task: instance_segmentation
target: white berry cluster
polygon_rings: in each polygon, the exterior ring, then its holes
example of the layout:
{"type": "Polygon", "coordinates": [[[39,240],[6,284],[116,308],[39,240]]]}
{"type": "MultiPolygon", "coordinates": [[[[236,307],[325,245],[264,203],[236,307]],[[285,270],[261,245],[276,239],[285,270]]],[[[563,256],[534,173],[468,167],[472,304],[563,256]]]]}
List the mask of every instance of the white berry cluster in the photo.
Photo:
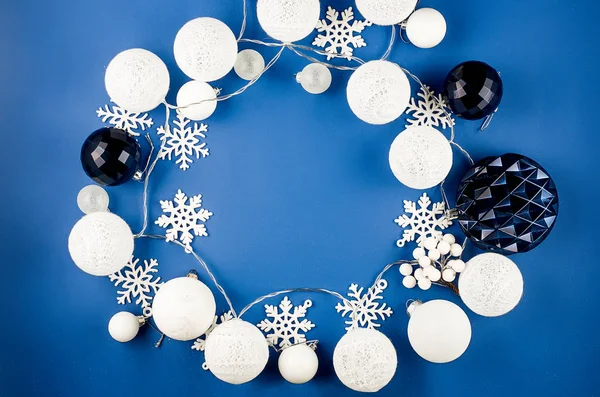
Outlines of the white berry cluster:
{"type": "Polygon", "coordinates": [[[465,267],[465,262],[460,259],[463,249],[461,245],[456,243],[455,237],[451,234],[447,234],[437,237],[429,237],[424,242],[423,247],[416,248],[413,252],[413,256],[416,261],[415,263],[405,263],[400,266],[400,273],[404,276],[403,285],[407,288],[413,288],[417,285],[423,290],[428,290],[433,282],[437,282],[441,279],[447,282],[452,282],[456,279],[456,274],[462,272],[465,267]],[[417,266],[416,270],[413,271],[413,266],[417,266]]]}

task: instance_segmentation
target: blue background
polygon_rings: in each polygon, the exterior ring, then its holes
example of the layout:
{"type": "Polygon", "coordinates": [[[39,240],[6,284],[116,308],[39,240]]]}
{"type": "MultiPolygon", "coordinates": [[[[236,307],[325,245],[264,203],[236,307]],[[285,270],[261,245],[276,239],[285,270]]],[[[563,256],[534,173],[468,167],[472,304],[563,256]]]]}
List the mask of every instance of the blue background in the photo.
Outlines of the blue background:
{"type": "MultiPolygon", "coordinates": [[[[213,16],[226,22],[237,34],[241,21],[241,1],[187,0],[3,1],[0,11],[2,142],[0,146],[0,242],[2,254],[0,396],[258,395],[262,396],[353,395],[334,376],[331,361],[333,348],[344,332],[344,320],[334,312],[335,298],[313,294],[309,318],[318,325],[308,336],[319,340],[320,372],[312,382],[299,386],[289,385],[278,375],[274,352],[266,371],[256,381],[237,387],[222,383],[201,369],[203,354],[190,350],[190,343],[165,342],[160,350],[153,347],[158,334],[147,328],[130,344],[115,343],[107,332],[108,319],[117,311],[116,288],[106,279],[85,275],[70,261],[66,241],[71,227],[82,216],[75,203],[77,192],[90,182],[79,165],[79,149],[86,135],[102,125],[94,110],[108,102],[103,81],[105,67],[117,52],[138,46],[157,53],[167,63],[173,79],[169,102],[186,79],[175,65],[171,50],[175,33],[185,22],[199,16],[213,16]]],[[[515,151],[538,160],[555,179],[560,192],[560,217],[550,237],[534,251],[514,256],[525,278],[525,295],[517,309],[502,318],[487,319],[469,312],[474,334],[468,351],[456,362],[439,366],[420,360],[407,343],[404,304],[408,298],[460,300],[439,286],[428,291],[404,290],[397,270],[389,274],[385,300],[396,312],[380,329],[394,341],[399,359],[397,375],[380,395],[413,396],[599,395],[600,333],[597,266],[598,143],[596,116],[600,103],[598,92],[598,2],[588,1],[462,1],[423,0],[421,5],[440,9],[448,21],[447,39],[434,50],[422,50],[398,42],[390,57],[438,89],[449,69],[468,59],[484,60],[500,70],[506,87],[501,109],[487,132],[477,132],[478,122],[457,121],[457,139],[475,158],[515,151]]],[[[242,96],[220,103],[209,123],[208,145],[212,153],[183,174],[172,161],[159,163],[151,185],[150,220],[160,216],[159,199],[171,199],[179,187],[189,194],[203,193],[205,206],[216,214],[207,224],[210,238],[196,239],[195,246],[214,269],[238,310],[257,296],[282,288],[305,286],[330,288],[345,293],[352,281],[367,287],[385,264],[409,256],[412,247],[401,250],[393,244],[402,231],[392,220],[403,212],[402,199],[416,200],[421,193],[400,185],[387,167],[388,146],[405,125],[401,119],[384,126],[369,126],[352,115],[345,99],[345,85],[350,73],[333,71],[334,85],[320,97],[305,93],[292,77],[308,62],[286,51],[276,66],[242,96]]],[[[177,246],[155,241],[136,241],[136,257],[158,259],[163,280],[183,275],[197,264],[177,246]]],[[[135,232],[141,227],[141,185],[133,182],[110,190],[111,210],[125,218],[135,232]]],[[[363,34],[369,46],[355,51],[357,56],[372,60],[384,52],[390,33],[388,28],[370,27],[363,34]]],[[[455,162],[448,184],[451,196],[468,163],[455,151],[455,162]]],[[[250,0],[247,38],[267,38],[255,19],[254,0],[250,0]]],[[[243,84],[233,73],[217,84],[227,94],[243,84]]],[[[255,307],[245,318],[256,323],[263,317],[262,307],[255,307]]],[[[322,3],[342,9],[354,4],[349,0],[322,3]]],[[[257,48],[269,60],[275,50],[257,48]]],[[[152,114],[158,126],[164,116],[158,111],[152,114]]],[[[307,296],[289,296],[299,305],[307,296]]],[[[439,201],[439,190],[431,189],[430,196],[439,201]]],[[[152,224],[150,231],[163,232],[152,224]]]]}

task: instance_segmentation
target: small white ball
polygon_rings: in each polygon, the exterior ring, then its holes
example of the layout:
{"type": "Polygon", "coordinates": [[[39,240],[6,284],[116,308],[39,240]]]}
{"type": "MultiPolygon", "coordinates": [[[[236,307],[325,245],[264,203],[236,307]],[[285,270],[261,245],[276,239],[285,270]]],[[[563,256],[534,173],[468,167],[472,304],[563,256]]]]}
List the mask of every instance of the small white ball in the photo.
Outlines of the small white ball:
{"type": "Polygon", "coordinates": [[[413,250],[413,255],[414,259],[419,259],[422,257],[426,256],[426,254],[425,250],[421,247],[418,247],[413,250]]]}
{"type": "Polygon", "coordinates": [[[431,280],[425,277],[424,277],[420,279],[419,278],[418,284],[419,288],[423,290],[429,290],[432,284],[431,280]]]}
{"type": "Polygon", "coordinates": [[[460,257],[461,253],[462,255],[463,250],[462,246],[459,244],[455,243],[451,245],[451,255],[455,257],[460,257]]]}
{"type": "Polygon", "coordinates": [[[261,74],[265,67],[265,62],[263,56],[259,52],[252,49],[245,49],[238,53],[234,67],[235,73],[241,78],[248,81],[252,80],[261,74]]]}
{"type": "Polygon", "coordinates": [[[316,375],[318,368],[318,358],[315,352],[311,347],[304,343],[288,347],[281,352],[278,361],[278,367],[281,374],[284,379],[293,384],[303,384],[309,382],[316,375]]]}
{"type": "Polygon", "coordinates": [[[418,0],[379,0],[375,1],[371,0],[356,0],[356,6],[365,19],[377,25],[386,26],[397,24],[408,18],[415,8],[417,4],[418,0]]]}
{"type": "Polygon", "coordinates": [[[413,270],[413,266],[409,263],[403,263],[400,267],[399,269],[400,273],[404,276],[408,276],[412,274],[413,270]]]}
{"type": "Polygon", "coordinates": [[[113,339],[119,342],[129,342],[137,336],[140,326],[140,321],[137,316],[129,312],[123,311],[115,314],[109,321],[108,328],[109,333],[113,339]]]}
{"type": "Polygon", "coordinates": [[[417,47],[426,49],[434,47],[441,43],[445,36],[447,27],[445,18],[443,16],[440,12],[432,8],[422,8],[415,11],[408,19],[406,23],[406,31],[408,39],[417,47]]]}
{"type": "Polygon", "coordinates": [[[332,76],[328,67],[318,63],[313,63],[306,66],[301,72],[296,75],[297,82],[300,83],[304,90],[312,94],[320,94],[326,91],[330,87],[332,80],[332,76]]]}
{"type": "Polygon", "coordinates": [[[320,5],[319,0],[257,0],[257,17],[260,25],[267,34],[273,38],[282,42],[287,43],[295,42],[304,38],[311,34],[317,24],[320,14],[320,5]]]}
{"type": "Polygon", "coordinates": [[[122,108],[134,113],[147,112],[153,110],[165,100],[170,84],[170,78],[168,70],[163,61],[153,53],[144,49],[136,48],[123,51],[113,58],[105,70],[105,86],[108,94],[112,101],[122,108]]]}
{"type": "Polygon", "coordinates": [[[430,268],[425,269],[425,274],[429,280],[433,281],[431,282],[436,282],[440,280],[441,278],[441,274],[440,270],[433,266],[428,267],[430,268]]]}
{"type": "Polygon", "coordinates": [[[452,282],[455,280],[456,276],[456,271],[451,268],[447,268],[443,270],[442,275],[443,280],[447,282],[452,282]]]}
{"type": "Polygon", "coordinates": [[[414,272],[414,276],[417,281],[419,281],[425,277],[424,274],[423,268],[417,268],[414,272]]]}
{"type": "Polygon", "coordinates": [[[441,255],[446,255],[450,252],[451,246],[448,242],[441,240],[438,244],[437,249],[441,255]]]}
{"type": "Polygon", "coordinates": [[[96,212],[104,212],[108,211],[109,201],[109,196],[105,189],[97,185],[88,185],[81,189],[77,196],[77,205],[84,214],[88,214],[96,212]]]}
{"type": "Polygon", "coordinates": [[[451,260],[447,263],[456,273],[460,273],[464,271],[466,265],[465,262],[459,259],[455,260],[451,260]]]}
{"type": "Polygon", "coordinates": [[[446,242],[451,245],[455,243],[456,241],[454,235],[450,234],[444,234],[442,238],[442,240],[446,242]]]}
{"type": "Polygon", "coordinates": [[[176,101],[182,115],[191,120],[199,121],[207,118],[211,116],[217,107],[216,94],[215,90],[207,83],[200,81],[189,81],[181,87],[177,95],[176,101]]]}
{"type": "Polygon", "coordinates": [[[415,277],[411,276],[405,276],[402,281],[404,286],[405,287],[411,289],[415,287],[417,283],[415,277]]]}
{"type": "Polygon", "coordinates": [[[418,258],[418,262],[421,267],[425,268],[429,266],[431,266],[431,260],[429,257],[425,256],[418,258]]]}
{"type": "Polygon", "coordinates": [[[335,347],[333,358],[334,370],[341,382],[350,389],[361,392],[376,392],[380,390],[390,382],[395,373],[397,365],[397,358],[396,351],[391,341],[382,333],[374,329],[354,328],[342,337],[335,347]]]}
{"type": "Polygon", "coordinates": [[[436,248],[432,249],[428,252],[428,257],[433,261],[437,261],[441,256],[441,255],[440,251],[436,248]]]}
{"type": "Polygon", "coordinates": [[[438,243],[438,240],[434,237],[429,237],[425,239],[423,243],[424,248],[428,250],[432,250],[436,248],[438,243]]]}

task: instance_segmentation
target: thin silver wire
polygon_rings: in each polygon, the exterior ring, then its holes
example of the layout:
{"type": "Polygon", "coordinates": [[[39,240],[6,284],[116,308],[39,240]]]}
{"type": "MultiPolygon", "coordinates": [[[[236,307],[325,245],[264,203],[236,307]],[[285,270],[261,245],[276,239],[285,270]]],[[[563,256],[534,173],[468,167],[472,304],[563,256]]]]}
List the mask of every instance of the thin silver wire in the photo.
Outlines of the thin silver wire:
{"type": "Polygon", "coordinates": [[[396,30],[395,25],[392,25],[391,28],[392,28],[390,40],[388,47],[386,51],[383,55],[381,59],[382,60],[387,60],[390,54],[395,40],[396,30]]]}
{"type": "Polygon", "coordinates": [[[237,41],[239,42],[242,38],[246,28],[247,18],[247,0],[243,0],[243,18],[240,30],[237,41]]]}

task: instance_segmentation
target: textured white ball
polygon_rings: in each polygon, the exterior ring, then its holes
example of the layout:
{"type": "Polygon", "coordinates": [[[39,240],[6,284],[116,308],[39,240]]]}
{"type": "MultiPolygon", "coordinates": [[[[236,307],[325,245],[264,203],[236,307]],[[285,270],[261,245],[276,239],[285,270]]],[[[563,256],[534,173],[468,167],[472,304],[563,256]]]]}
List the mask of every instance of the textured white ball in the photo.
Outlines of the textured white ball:
{"type": "Polygon", "coordinates": [[[218,379],[231,384],[242,384],[250,381],[257,377],[263,370],[267,363],[269,355],[268,343],[260,330],[252,324],[239,319],[233,319],[219,325],[211,332],[206,341],[205,350],[205,358],[207,367],[218,379]]]}
{"type": "Polygon", "coordinates": [[[431,263],[431,259],[427,256],[423,256],[418,259],[418,261],[419,265],[424,268],[430,266],[432,262],[431,263]]]}
{"type": "Polygon", "coordinates": [[[313,63],[306,66],[301,72],[296,75],[296,79],[306,91],[312,94],[320,94],[326,91],[330,87],[332,80],[332,76],[328,67],[318,63],[313,63]]]}
{"type": "Polygon", "coordinates": [[[119,342],[129,342],[137,336],[140,326],[140,321],[137,316],[129,312],[123,311],[115,314],[110,320],[108,326],[109,333],[113,339],[119,342]]]}
{"type": "Polygon", "coordinates": [[[377,25],[387,26],[397,24],[405,20],[413,11],[417,4],[418,0],[356,0],[356,6],[365,19],[377,25]]]}
{"type": "Polygon", "coordinates": [[[360,119],[365,122],[376,125],[386,124],[393,121],[402,115],[409,103],[411,92],[409,80],[403,70],[396,64],[382,60],[376,60],[365,63],[355,70],[348,81],[347,90],[347,99],[352,112],[360,119]]]}
{"type": "Polygon", "coordinates": [[[471,326],[468,318],[464,311],[454,303],[443,300],[433,300],[425,303],[413,302],[414,309],[411,313],[407,331],[409,341],[416,353],[426,360],[436,363],[445,363],[455,360],[465,352],[471,340],[471,326]]]}
{"type": "Polygon", "coordinates": [[[456,276],[456,271],[451,268],[447,268],[443,270],[442,275],[443,280],[448,282],[452,282],[455,280],[456,276]]]}
{"type": "Polygon", "coordinates": [[[389,157],[390,166],[395,177],[403,184],[414,189],[428,189],[441,183],[447,176],[452,168],[453,156],[450,144],[443,134],[432,127],[426,126],[414,126],[406,129],[395,138],[390,148],[389,157]]]}
{"type": "Polygon", "coordinates": [[[451,245],[455,243],[456,241],[454,235],[450,234],[444,234],[442,238],[442,240],[446,242],[451,245]]]}
{"type": "Polygon", "coordinates": [[[431,288],[432,283],[430,279],[428,278],[423,277],[418,280],[418,284],[419,288],[423,290],[427,290],[431,288]]]}
{"type": "Polygon", "coordinates": [[[460,273],[464,271],[466,265],[465,262],[459,259],[455,260],[451,260],[447,263],[455,272],[460,273]]]}
{"type": "Polygon", "coordinates": [[[522,275],[516,264],[508,258],[502,255],[494,253],[485,253],[476,256],[467,262],[466,266],[459,279],[459,289],[462,300],[472,311],[482,316],[493,317],[504,315],[514,309],[522,297],[524,284],[522,275]]]}
{"type": "Polygon", "coordinates": [[[77,196],[77,205],[84,214],[88,214],[96,212],[104,212],[108,211],[109,201],[109,196],[105,189],[97,185],[88,185],[81,189],[77,196]]]}
{"type": "Polygon", "coordinates": [[[411,276],[405,276],[403,279],[402,284],[403,282],[404,287],[411,289],[415,287],[417,283],[415,277],[411,276]]]}
{"type": "Polygon", "coordinates": [[[265,32],[273,38],[286,43],[289,43],[303,39],[311,33],[315,28],[319,19],[320,13],[320,5],[319,0],[257,0],[257,15],[259,23],[265,32]]]}
{"type": "Polygon", "coordinates": [[[162,60],[153,53],[144,49],[135,48],[123,51],[113,58],[105,70],[105,86],[108,94],[112,101],[122,108],[135,113],[151,111],[164,101],[169,89],[170,81],[168,69],[162,60]]]}
{"type": "Polygon", "coordinates": [[[400,266],[399,271],[402,275],[407,276],[411,275],[413,271],[413,268],[411,264],[409,263],[404,263],[400,266]]]}
{"type": "Polygon", "coordinates": [[[447,27],[445,18],[443,16],[440,12],[432,8],[422,8],[415,11],[408,19],[406,25],[406,31],[408,39],[416,46],[425,49],[434,47],[441,43],[445,36],[447,27]]]}
{"type": "Polygon", "coordinates": [[[428,237],[424,240],[423,244],[424,248],[428,250],[432,250],[435,249],[438,243],[437,239],[434,237],[428,237]]]}
{"type": "Polygon", "coordinates": [[[389,383],[395,374],[397,363],[397,354],[392,342],[382,333],[373,329],[356,328],[351,330],[339,340],[335,348],[333,356],[334,369],[341,382],[350,389],[361,392],[377,392],[389,383]]]}
{"type": "Polygon", "coordinates": [[[212,324],[216,310],[216,304],[213,294],[205,284],[193,277],[179,277],[168,281],[160,288],[153,299],[152,308],[153,318],[159,330],[167,336],[175,340],[184,341],[192,340],[204,334],[212,324]]]}
{"type": "Polygon", "coordinates": [[[428,257],[433,261],[437,261],[441,256],[441,255],[440,251],[436,248],[429,250],[428,257]]]}
{"type": "Polygon", "coordinates": [[[187,22],[177,33],[174,43],[174,54],[177,65],[189,77],[195,80],[210,82],[224,77],[233,67],[237,59],[238,49],[237,41],[231,29],[224,23],[216,19],[208,17],[200,17],[187,22]]]}
{"type": "Polygon", "coordinates": [[[190,81],[183,85],[178,92],[176,100],[178,107],[183,107],[179,110],[187,119],[198,121],[203,120],[211,116],[217,107],[216,94],[215,90],[207,83],[200,81],[190,81]]]}
{"type": "Polygon", "coordinates": [[[259,75],[264,70],[265,66],[265,62],[263,56],[258,52],[254,50],[250,49],[246,49],[239,52],[237,56],[236,61],[234,65],[234,70],[237,75],[241,78],[248,81],[252,80],[259,75]]]}
{"type": "Polygon", "coordinates": [[[458,257],[462,254],[463,250],[462,246],[459,244],[455,243],[451,245],[451,255],[455,257],[458,257]]]}
{"type": "Polygon", "coordinates": [[[318,369],[318,358],[315,352],[311,347],[304,343],[300,344],[294,345],[287,348],[282,351],[278,360],[278,368],[283,378],[289,382],[295,384],[301,384],[309,382],[315,376],[318,369]]]}
{"type": "Polygon", "coordinates": [[[414,259],[419,259],[422,257],[426,256],[426,254],[425,250],[421,247],[418,247],[413,250],[413,255],[414,259]]]}
{"type": "Polygon", "coordinates": [[[444,241],[440,241],[437,247],[437,249],[441,255],[445,255],[449,253],[451,248],[451,246],[448,242],[444,241]]]}
{"type": "Polygon", "coordinates": [[[134,245],[134,239],[131,230],[125,221],[118,216],[109,212],[96,212],[86,215],[80,219],[71,230],[68,241],[68,248],[72,259],[79,268],[89,274],[97,276],[107,276],[120,270],[127,264],[133,253],[134,245]]]}

